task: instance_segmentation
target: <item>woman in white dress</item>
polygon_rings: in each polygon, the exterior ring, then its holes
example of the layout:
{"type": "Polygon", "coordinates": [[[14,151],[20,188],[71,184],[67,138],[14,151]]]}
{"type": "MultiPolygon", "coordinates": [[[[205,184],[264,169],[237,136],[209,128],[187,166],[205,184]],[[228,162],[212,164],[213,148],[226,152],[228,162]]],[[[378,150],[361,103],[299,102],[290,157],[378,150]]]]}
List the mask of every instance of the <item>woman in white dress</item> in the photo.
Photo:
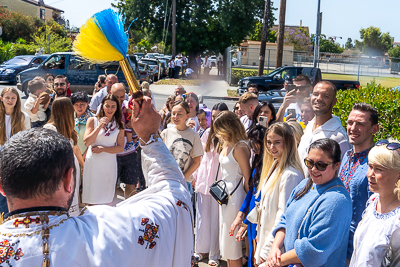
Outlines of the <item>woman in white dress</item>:
{"type": "MultiPolygon", "coordinates": [[[[11,87],[5,87],[1,93],[0,98],[0,152],[2,149],[2,147],[9,138],[20,131],[25,130],[31,128],[30,119],[27,113],[21,111],[21,101],[17,90],[11,87]]],[[[4,212],[4,214],[8,212],[8,209],[6,199],[3,195],[0,194],[0,214],[4,212]]]]}
{"type": "Polygon", "coordinates": [[[235,113],[228,111],[220,112],[214,121],[215,133],[219,140],[223,142],[222,151],[216,151],[220,154],[219,158],[221,169],[222,179],[226,184],[226,188],[229,194],[233,193],[229,199],[227,205],[223,205],[219,207],[220,223],[220,248],[221,256],[227,259],[228,267],[242,267],[242,243],[235,240],[235,229],[231,229],[231,225],[239,211],[249,187],[248,182],[251,170],[250,165],[250,150],[247,143],[247,136],[243,125],[235,113]],[[233,190],[237,187],[236,191],[233,190]]]}
{"type": "Polygon", "coordinates": [[[350,264],[351,267],[360,266],[381,266],[382,260],[389,245],[390,238],[394,231],[400,228],[400,222],[399,218],[400,212],[400,141],[391,140],[381,140],[369,151],[368,160],[369,167],[367,172],[367,176],[369,184],[369,190],[375,193],[369,199],[361,221],[358,225],[354,235],[354,249],[350,264]]]}
{"type": "Polygon", "coordinates": [[[75,192],[74,197],[69,210],[70,215],[75,216],[79,216],[79,202],[80,172],[79,164],[83,169],[84,165],[83,157],[80,152],[80,150],[77,144],[78,140],[78,134],[75,129],[74,116],[74,108],[70,99],[66,97],[63,97],[55,99],[52,105],[51,116],[49,122],[42,127],[59,133],[69,140],[73,148],[75,164],[76,171],[75,186],[75,192]]]}
{"type": "Polygon", "coordinates": [[[122,117],[118,99],[112,95],[107,95],[102,100],[99,113],[94,117],[88,119],[84,138],[84,142],[88,149],[86,156],[84,172],[83,173],[83,183],[82,202],[92,205],[101,204],[111,204],[113,200],[115,192],[117,177],[117,164],[116,153],[122,152],[124,147],[124,126],[122,122],[122,117]]]}

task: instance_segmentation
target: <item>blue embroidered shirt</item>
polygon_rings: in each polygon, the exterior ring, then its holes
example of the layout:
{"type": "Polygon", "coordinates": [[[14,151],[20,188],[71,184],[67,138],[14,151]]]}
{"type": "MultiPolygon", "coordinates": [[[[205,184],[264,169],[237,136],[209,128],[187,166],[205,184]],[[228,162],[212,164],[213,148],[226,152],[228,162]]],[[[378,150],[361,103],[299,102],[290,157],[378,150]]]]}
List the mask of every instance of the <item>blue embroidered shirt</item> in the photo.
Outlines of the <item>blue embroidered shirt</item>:
{"type": "Polygon", "coordinates": [[[372,194],[368,188],[368,180],[366,176],[368,168],[368,154],[371,148],[359,153],[354,153],[352,149],[348,150],[345,154],[342,160],[341,166],[339,172],[339,178],[341,179],[349,193],[352,201],[352,219],[350,229],[349,240],[347,252],[347,258],[350,259],[352,255],[353,251],[353,243],[354,233],[358,225],[361,220],[363,211],[365,210],[366,204],[369,198],[372,194]]]}

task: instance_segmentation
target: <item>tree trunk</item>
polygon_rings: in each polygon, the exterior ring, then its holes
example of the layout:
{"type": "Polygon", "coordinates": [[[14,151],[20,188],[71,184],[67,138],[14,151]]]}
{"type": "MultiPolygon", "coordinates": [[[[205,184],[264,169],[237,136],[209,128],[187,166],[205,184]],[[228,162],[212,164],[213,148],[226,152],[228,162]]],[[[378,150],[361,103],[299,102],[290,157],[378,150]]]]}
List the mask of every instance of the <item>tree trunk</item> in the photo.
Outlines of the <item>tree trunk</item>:
{"type": "Polygon", "coordinates": [[[270,10],[270,0],[266,0],[265,2],[265,6],[263,23],[263,27],[262,38],[260,48],[259,65],[258,72],[258,76],[262,76],[263,75],[265,56],[266,44],[268,29],[268,22],[270,10]]]}
{"type": "Polygon", "coordinates": [[[276,64],[276,68],[282,67],[283,49],[284,42],[285,22],[286,4],[286,0],[281,0],[280,5],[279,25],[278,35],[277,44],[276,64]]]}

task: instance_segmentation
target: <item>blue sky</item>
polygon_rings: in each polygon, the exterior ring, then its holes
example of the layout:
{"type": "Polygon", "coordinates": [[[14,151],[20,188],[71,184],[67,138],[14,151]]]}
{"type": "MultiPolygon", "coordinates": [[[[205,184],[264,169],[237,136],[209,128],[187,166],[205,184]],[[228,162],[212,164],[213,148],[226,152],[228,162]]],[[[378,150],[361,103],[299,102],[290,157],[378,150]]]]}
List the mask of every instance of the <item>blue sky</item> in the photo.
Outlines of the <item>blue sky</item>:
{"type": "MultiPolygon", "coordinates": [[[[342,37],[342,40],[337,39],[338,42],[344,44],[349,37],[354,40],[360,38],[359,33],[360,28],[366,28],[370,26],[375,26],[380,28],[382,32],[390,32],[390,34],[396,41],[400,42],[400,25],[399,20],[400,0],[321,0],[321,11],[323,12],[322,33],[329,37],[332,36],[342,37]]],[[[87,19],[97,12],[110,7],[112,2],[117,3],[113,0],[45,0],[45,3],[65,11],[64,16],[69,20],[71,25],[79,27],[83,25],[87,19]]],[[[286,25],[299,25],[301,19],[304,26],[308,26],[311,33],[315,33],[317,6],[318,0],[287,0],[286,21],[286,25]]],[[[274,6],[279,9],[280,0],[273,0],[274,6]]],[[[274,17],[279,18],[279,10],[277,10],[274,17]]]]}

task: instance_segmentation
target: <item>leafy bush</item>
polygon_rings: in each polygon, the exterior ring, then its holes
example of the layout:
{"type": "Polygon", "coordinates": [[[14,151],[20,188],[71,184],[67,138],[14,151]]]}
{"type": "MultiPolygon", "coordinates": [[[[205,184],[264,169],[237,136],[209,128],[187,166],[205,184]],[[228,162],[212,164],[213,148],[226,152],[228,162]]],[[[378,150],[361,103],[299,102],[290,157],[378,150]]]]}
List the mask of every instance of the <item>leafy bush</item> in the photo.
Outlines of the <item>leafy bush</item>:
{"type": "Polygon", "coordinates": [[[30,16],[26,16],[19,13],[8,10],[5,8],[0,8],[0,25],[3,29],[2,39],[6,42],[15,42],[18,38],[22,38],[26,40],[30,40],[30,35],[34,33],[38,29],[33,26],[33,20],[30,16]]]}
{"type": "Polygon", "coordinates": [[[337,103],[334,108],[334,114],[340,117],[344,128],[346,129],[348,116],[354,103],[364,102],[371,105],[377,109],[379,116],[379,122],[380,128],[378,132],[375,136],[375,141],[392,137],[400,140],[400,90],[396,91],[390,88],[385,88],[380,85],[377,85],[374,80],[373,82],[365,87],[361,87],[357,90],[349,90],[339,91],[337,97],[337,103]]]}
{"type": "MultiPolygon", "coordinates": [[[[236,85],[241,78],[254,76],[258,76],[258,70],[248,69],[250,70],[236,69],[232,69],[232,84],[235,85],[236,85]]],[[[266,70],[264,70],[264,74],[266,74],[269,72],[266,70]]]]}
{"type": "Polygon", "coordinates": [[[15,43],[17,44],[13,44],[13,46],[12,50],[15,56],[22,55],[34,55],[36,51],[37,48],[38,50],[38,46],[34,44],[29,44],[15,43]]]}
{"type": "Polygon", "coordinates": [[[1,63],[10,59],[14,57],[15,55],[14,51],[13,50],[13,44],[9,42],[4,43],[0,38],[0,63],[1,63]]]}

